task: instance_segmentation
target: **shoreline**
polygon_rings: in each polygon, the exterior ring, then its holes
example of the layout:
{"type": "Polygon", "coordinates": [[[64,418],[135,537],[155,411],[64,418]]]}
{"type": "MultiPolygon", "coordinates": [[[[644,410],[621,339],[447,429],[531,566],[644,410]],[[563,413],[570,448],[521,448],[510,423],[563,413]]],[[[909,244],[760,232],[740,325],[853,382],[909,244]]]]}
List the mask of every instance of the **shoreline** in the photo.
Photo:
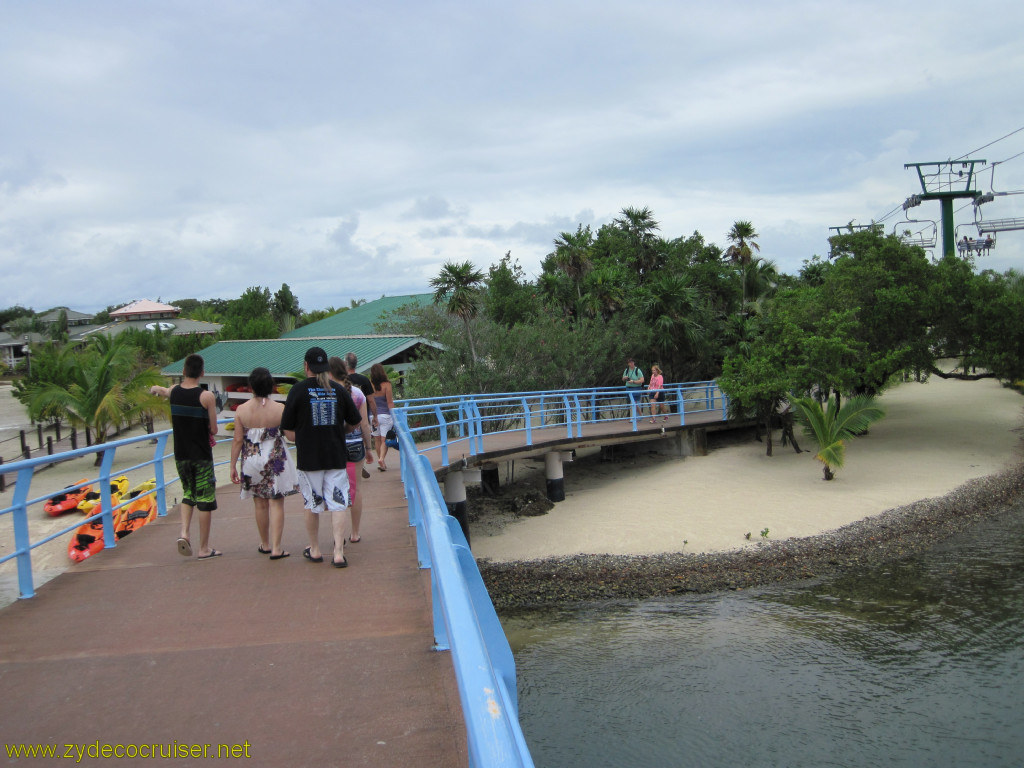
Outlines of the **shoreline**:
{"type": "Polygon", "coordinates": [[[831,577],[904,559],[924,551],[981,522],[1006,514],[1008,506],[1024,498],[1024,461],[1001,473],[968,481],[944,496],[920,500],[808,537],[758,543],[755,547],[724,552],[651,554],[645,555],[576,555],[530,560],[499,562],[477,560],[483,579],[497,611],[538,608],[615,599],[636,599],[735,590],[831,577]]]}

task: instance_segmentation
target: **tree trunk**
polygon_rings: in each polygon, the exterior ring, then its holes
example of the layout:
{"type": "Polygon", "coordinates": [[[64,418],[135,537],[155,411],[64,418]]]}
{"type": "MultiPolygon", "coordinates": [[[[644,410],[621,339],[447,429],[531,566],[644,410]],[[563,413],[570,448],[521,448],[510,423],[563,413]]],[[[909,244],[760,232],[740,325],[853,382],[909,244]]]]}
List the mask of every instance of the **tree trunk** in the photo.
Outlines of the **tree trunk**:
{"type": "Polygon", "coordinates": [[[834,479],[834,474],[829,466],[826,464],[824,467],[824,481],[830,481],[834,479]]]}

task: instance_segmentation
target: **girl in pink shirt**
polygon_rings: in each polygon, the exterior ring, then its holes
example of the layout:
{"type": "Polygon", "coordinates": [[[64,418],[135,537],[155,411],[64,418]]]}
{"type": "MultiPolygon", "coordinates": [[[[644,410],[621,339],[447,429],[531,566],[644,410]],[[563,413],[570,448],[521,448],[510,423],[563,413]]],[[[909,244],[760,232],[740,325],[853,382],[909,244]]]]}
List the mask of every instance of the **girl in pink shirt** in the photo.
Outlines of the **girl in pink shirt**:
{"type": "MultiPolygon", "coordinates": [[[[649,387],[650,393],[650,404],[651,414],[650,423],[655,423],[655,416],[663,406],[661,404],[665,399],[665,394],[663,390],[663,378],[662,371],[658,365],[652,365],[649,387]]],[[[667,412],[663,417],[663,421],[667,421],[667,412]]]]}

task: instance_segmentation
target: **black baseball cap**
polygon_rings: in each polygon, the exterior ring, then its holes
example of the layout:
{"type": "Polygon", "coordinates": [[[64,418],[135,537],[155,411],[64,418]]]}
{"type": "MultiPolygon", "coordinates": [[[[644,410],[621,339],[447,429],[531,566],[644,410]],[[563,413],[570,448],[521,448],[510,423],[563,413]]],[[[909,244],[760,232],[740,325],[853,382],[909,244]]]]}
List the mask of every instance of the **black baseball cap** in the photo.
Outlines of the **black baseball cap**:
{"type": "Polygon", "coordinates": [[[328,357],[325,351],[319,347],[311,347],[305,354],[305,362],[312,374],[317,374],[325,372],[329,369],[328,357]]]}

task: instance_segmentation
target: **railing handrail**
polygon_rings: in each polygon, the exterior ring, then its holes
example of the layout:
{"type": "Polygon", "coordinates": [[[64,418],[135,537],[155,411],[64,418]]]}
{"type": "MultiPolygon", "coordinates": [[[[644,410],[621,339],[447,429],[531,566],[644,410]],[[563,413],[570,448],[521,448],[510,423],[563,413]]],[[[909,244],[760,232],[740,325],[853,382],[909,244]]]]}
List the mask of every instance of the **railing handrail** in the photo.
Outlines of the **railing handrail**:
{"type": "MultiPolygon", "coordinates": [[[[429,459],[406,448],[400,451],[402,476],[409,505],[410,523],[416,527],[418,553],[422,567],[430,567],[432,584],[435,649],[450,649],[466,726],[469,764],[475,768],[506,766],[532,768],[533,761],[519,723],[514,658],[459,522],[449,515],[429,459]]],[[[396,409],[395,430],[401,447],[411,446],[413,442],[403,410],[396,409]]]]}
{"type": "MultiPolygon", "coordinates": [[[[653,390],[614,386],[526,392],[468,394],[396,401],[396,410],[404,413],[417,450],[422,452],[440,450],[442,466],[448,464],[450,447],[459,444],[464,455],[476,456],[484,452],[484,435],[520,431],[526,433],[526,446],[533,446],[533,429],[554,423],[565,424],[567,437],[582,437],[584,424],[602,422],[629,421],[633,432],[638,432],[642,424],[641,411],[653,390]],[[520,421],[517,427],[487,431],[484,426],[499,421],[520,421]],[[615,412],[628,404],[628,411],[620,415],[615,412]],[[422,445],[427,439],[432,444],[422,445]]],[[[701,381],[668,383],[663,388],[666,398],[661,404],[675,407],[671,416],[679,426],[685,426],[687,415],[703,412],[716,414],[718,421],[728,418],[728,398],[714,380],[701,381]]]]}
{"type": "MultiPolygon", "coordinates": [[[[3,465],[4,474],[14,473],[16,477],[12,504],[0,510],[0,518],[8,514],[12,514],[15,539],[14,550],[0,558],[1,564],[17,557],[19,598],[30,598],[34,596],[31,554],[33,550],[94,520],[101,519],[105,530],[113,532],[113,513],[130,501],[112,505],[109,494],[111,478],[152,465],[157,484],[151,493],[156,496],[157,516],[162,517],[167,515],[166,488],[179,480],[176,475],[169,480],[164,480],[164,462],[174,456],[166,450],[171,428],[54,454],[24,459],[3,465]],[[67,487],[72,489],[88,485],[98,485],[103,499],[98,512],[33,542],[28,531],[28,508],[43,502],[65,489],[56,489],[36,498],[28,498],[36,469],[67,460],[84,457],[91,454],[102,454],[99,474],[96,478],[67,487]],[[154,442],[153,458],[131,466],[113,469],[117,449],[147,441],[154,442]]],[[[116,547],[116,535],[104,536],[104,549],[116,547]]],[[[218,419],[218,425],[233,421],[232,417],[218,419]]]]}

